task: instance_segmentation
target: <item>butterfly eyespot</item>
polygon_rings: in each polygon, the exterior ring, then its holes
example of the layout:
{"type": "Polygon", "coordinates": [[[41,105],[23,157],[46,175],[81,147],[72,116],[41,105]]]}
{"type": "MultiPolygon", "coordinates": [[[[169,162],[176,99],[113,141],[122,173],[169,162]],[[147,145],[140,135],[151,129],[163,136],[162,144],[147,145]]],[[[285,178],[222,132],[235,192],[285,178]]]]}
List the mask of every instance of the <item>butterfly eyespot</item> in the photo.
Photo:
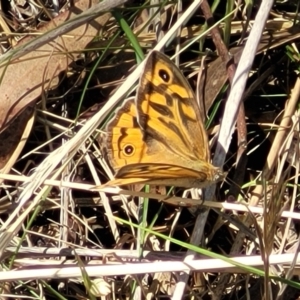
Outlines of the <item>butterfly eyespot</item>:
{"type": "Polygon", "coordinates": [[[165,70],[164,69],[160,69],[159,71],[159,75],[162,80],[167,83],[170,81],[170,77],[169,73],[165,70]]]}
{"type": "Polygon", "coordinates": [[[135,150],[134,146],[133,146],[129,144],[130,145],[125,145],[122,151],[124,152],[122,153],[126,156],[132,156],[134,154],[135,150]]]}

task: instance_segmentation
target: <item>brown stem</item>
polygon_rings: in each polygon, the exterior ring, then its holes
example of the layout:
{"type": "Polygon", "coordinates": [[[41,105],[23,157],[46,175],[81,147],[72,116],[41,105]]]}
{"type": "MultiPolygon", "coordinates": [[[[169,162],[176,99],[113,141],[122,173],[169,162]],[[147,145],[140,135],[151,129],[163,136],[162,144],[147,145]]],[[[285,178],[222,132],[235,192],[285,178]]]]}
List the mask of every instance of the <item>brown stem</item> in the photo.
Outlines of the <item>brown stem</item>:
{"type": "MultiPolygon", "coordinates": [[[[229,53],[227,48],[222,39],[219,27],[215,26],[211,30],[212,39],[223,62],[225,62],[227,67],[227,75],[229,79],[230,83],[232,83],[233,77],[235,73],[236,69],[236,65],[235,65],[234,61],[229,53]]],[[[240,158],[246,156],[242,154],[244,154],[246,150],[247,140],[247,132],[245,120],[245,115],[244,106],[242,102],[238,112],[237,121],[238,145],[238,152],[236,164],[238,167],[240,158]]],[[[200,6],[209,27],[213,26],[215,22],[209,6],[206,0],[203,0],[200,6]]],[[[243,173],[238,176],[234,176],[241,182],[236,182],[237,186],[238,186],[242,183],[244,176],[240,176],[244,174],[244,170],[238,171],[236,172],[243,173]]],[[[245,165],[243,162],[241,165],[245,165]]],[[[235,197],[238,195],[234,195],[235,197]]]]}

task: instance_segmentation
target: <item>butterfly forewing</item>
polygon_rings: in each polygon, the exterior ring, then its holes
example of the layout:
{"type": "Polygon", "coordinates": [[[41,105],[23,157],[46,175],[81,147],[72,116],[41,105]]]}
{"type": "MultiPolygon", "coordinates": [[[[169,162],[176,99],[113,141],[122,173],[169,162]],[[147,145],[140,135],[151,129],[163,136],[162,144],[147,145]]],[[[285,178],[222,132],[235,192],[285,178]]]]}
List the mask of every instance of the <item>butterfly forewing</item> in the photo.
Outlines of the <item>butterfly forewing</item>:
{"type": "Polygon", "coordinates": [[[140,81],[140,86],[136,100],[138,113],[138,120],[146,135],[150,135],[155,139],[160,141],[176,155],[187,158],[188,160],[195,161],[201,160],[208,161],[209,157],[208,141],[201,117],[199,109],[193,92],[187,81],[176,66],[164,55],[158,52],[154,52],[147,61],[144,73],[140,81]]]}

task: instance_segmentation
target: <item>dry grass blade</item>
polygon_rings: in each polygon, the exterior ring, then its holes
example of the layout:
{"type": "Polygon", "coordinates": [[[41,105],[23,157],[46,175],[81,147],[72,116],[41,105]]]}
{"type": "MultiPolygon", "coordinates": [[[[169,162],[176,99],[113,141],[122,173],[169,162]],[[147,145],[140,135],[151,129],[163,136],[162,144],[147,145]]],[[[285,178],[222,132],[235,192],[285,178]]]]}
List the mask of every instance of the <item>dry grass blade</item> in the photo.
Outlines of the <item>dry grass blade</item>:
{"type": "Polygon", "coordinates": [[[273,1],[265,1],[263,6],[261,5],[256,17],[256,20],[254,24],[249,37],[247,41],[240,59],[243,63],[238,64],[231,88],[231,90],[225,108],[223,120],[221,126],[219,137],[219,143],[216,150],[216,155],[214,159],[215,165],[222,166],[225,160],[225,154],[227,153],[232,134],[234,130],[236,119],[236,115],[245,89],[246,83],[256,52],[267,18],[272,7],[273,1]]]}
{"type": "MultiPolygon", "coordinates": [[[[146,262],[132,263],[127,263],[115,262],[115,264],[107,265],[103,265],[101,261],[96,261],[84,264],[85,270],[90,277],[128,275],[163,272],[185,272],[194,270],[205,272],[215,271],[216,272],[231,272],[233,273],[242,272],[240,269],[219,259],[209,259],[195,259],[191,261],[185,260],[162,261],[158,264],[146,262]]],[[[76,278],[81,277],[81,269],[72,261],[55,261],[50,267],[48,262],[39,262],[38,264],[41,270],[37,270],[35,274],[24,270],[14,270],[0,273],[0,281],[27,280],[35,279],[37,276],[41,279],[53,278],[58,279],[76,278]],[[60,267],[64,264],[64,268],[60,267]]],[[[236,262],[250,266],[262,267],[264,263],[260,256],[249,256],[246,263],[244,257],[233,257],[232,260],[236,262]]],[[[270,255],[270,264],[281,264],[288,263],[293,258],[293,254],[283,254],[279,256],[270,255]]],[[[18,260],[18,264],[26,266],[33,266],[37,263],[29,259],[18,260]]]]}

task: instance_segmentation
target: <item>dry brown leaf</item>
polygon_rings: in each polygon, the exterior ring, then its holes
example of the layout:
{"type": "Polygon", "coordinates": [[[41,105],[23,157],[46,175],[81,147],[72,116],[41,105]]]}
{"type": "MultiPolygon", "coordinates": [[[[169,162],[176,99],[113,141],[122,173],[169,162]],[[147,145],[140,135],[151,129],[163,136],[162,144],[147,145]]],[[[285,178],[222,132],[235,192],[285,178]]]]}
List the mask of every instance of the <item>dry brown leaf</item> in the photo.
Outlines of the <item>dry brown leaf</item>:
{"type": "MultiPolygon", "coordinates": [[[[91,41],[98,32],[104,26],[111,16],[111,13],[106,13],[88,24],[77,28],[70,32],[67,36],[59,37],[35,50],[15,60],[7,66],[1,67],[1,73],[2,79],[1,84],[0,137],[3,142],[0,146],[0,169],[2,173],[8,173],[18,158],[26,141],[32,126],[33,122],[27,123],[31,119],[34,106],[34,101],[40,96],[41,92],[55,86],[58,82],[57,75],[62,71],[66,70],[69,64],[77,58],[80,54],[80,50],[84,49],[91,41]],[[26,135],[23,134],[26,128],[26,135]],[[22,144],[20,142],[22,136],[22,144]]],[[[62,24],[74,16],[80,11],[84,11],[90,6],[98,3],[98,0],[91,1],[86,0],[77,1],[75,6],[68,11],[62,13],[50,22],[39,29],[40,33],[47,32],[62,24]]],[[[18,43],[18,47],[32,41],[35,37],[29,36],[23,39],[18,43]]]]}
{"type": "MultiPolygon", "coordinates": [[[[33,123],[34,117],[33,113],[34,109],[32,105],[28,105],[16,118],[14,118],[10,124],[10,126],[0,133],[0,141],[2,141],[0,144],[0,172],[3,174],[9,173],[10,169],[18,158],[26,142],[31,130],[33,123]]],[[[2,183],[4,179],[0,179],[0,183],[2,183]]]]}
{"type": "MultiPolygon", "coordinates": [[[[54,80],[60,72],[66,70],[67,66],[80,55],[80,50],[84,49],[86,46],[106,23],[112,14],[106,13],[87,24],[79,27],[69,32],[67,36],[59,37],[35,50],[15,60],[6,66],[1,66],[1,92],[0,101],[1,105],[0,116],[0,131],[30,103],[32,103],[41,94],[42,90],[51,88],[57,84],[57,80],[54,80]]],[[[92,5],[98,4],[98,0],[82,0],[75,3],[75,7],[62,13],[50,22],[39,29],[39,33],[47,32],[54,29],[79,13],[77,11],[84,11],[92,5]]],[[[20,41],[17,46],[23,45],[35,39],[28,36],[20,41]]]]}

